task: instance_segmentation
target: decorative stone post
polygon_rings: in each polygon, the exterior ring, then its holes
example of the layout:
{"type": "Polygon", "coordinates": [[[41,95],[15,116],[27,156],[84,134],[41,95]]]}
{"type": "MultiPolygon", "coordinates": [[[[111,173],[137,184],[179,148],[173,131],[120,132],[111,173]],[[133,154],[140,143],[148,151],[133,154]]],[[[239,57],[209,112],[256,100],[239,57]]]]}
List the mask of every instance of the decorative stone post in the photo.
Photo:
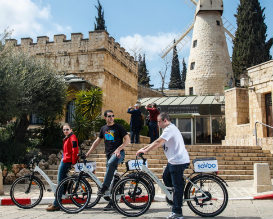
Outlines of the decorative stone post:
{"type": "Polygon", "coordinates": [[[270,171],[268,163],[255,163],[254,166],[254,188],[257,193],[262,192],[270,191],[272,190],[272,186],[270,174],[270,171]]]}

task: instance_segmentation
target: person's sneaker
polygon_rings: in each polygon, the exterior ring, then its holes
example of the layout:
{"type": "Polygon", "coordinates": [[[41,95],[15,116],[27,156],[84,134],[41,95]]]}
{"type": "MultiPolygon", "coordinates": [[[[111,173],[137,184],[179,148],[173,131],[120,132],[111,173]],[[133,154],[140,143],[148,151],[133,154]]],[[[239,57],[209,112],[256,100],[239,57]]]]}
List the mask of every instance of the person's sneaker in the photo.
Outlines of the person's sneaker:
{"type": "Polygon", "coordinates": [[[46,210],[47,211],[53,212],[54,211],[59,211],[60,209],[60,207],[52,205],[51,205],[47,207],[46,210]]]}
{"type": "Polygon", "coordinates": [[[173,212],[167,217],[165,218],[170,219],[183,219],[183,218],[182,214],[177,214],[173,212]]]}
{"type": "Polygon", "coordinates": [[[106,207],[105,206],[103,210],[106,211],[110,211],[115,209],[113,205],[111,203],[110,201],[106,207]]]}
{"type": "Polygon", "coordinates": [[[105,186],[102,187],[102,188],[98,190],[97,195],[99,196],[103,196],[105,192],[106,192],[108,188],[105,186]]]}

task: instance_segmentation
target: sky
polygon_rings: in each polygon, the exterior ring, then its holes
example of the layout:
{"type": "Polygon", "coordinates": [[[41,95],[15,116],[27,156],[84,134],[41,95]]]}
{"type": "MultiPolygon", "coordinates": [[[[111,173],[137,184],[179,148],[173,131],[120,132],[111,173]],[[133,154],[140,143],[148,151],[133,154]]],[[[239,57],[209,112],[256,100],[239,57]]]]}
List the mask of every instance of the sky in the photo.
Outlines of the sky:
{"type": "MultiPolygon", "coordinates": [[[[160,58],[163,49],[173,42],[173,39],[179,37],[189,26],[193,22],[194,18],[195,7],[190,0],[100,0],[103,7],[105,20],[108,33],[118,42],[133,56],[136,54],[145,54],[147,67],[151,81],[155,88],[160,88],[161,82],[159,72],[164,70],[167,61],[171,63],[172,52],[168,55],[166,60],[160,58]]],[[[37,43],[37,36],[49,36],[51,42],[53,40],[53,36],[57,34],[65,34],[67,39],[71,39],[71,33],[82,33],[84,38],[88,38],[88,32],[94,30],[95,17],[97,16],[97,10],[95,7],[97,0],[0,0],[0,35],[6,29],[12,30],[12,34],[11,38],[17,39],[19,44],[21,38],[30,37],[37,43]]],[[[261,7],[265,7],[265,22],[268,28],[267,32],[268,38],[273,36],[273,4],[272,0],[260,0],[261,7]]],[[[239,0],[224,0],[224,11],[223,15],[236,29],[236,19],[234,15],[239,4],[239,0]]],[[[189,54],[190,42],[182,46],[178,46],[179,51],[180,69],[182,68],[181,64],[183,57],[187,63],[189,54]]],[[[232,43],[227,39],[230,57],[232,53],[232,43]]],[[[167,88],[170,76],[170,65],[166,77],[167,88]]],[[[273,51],[271,48],[271,56],[273,51]]]]}

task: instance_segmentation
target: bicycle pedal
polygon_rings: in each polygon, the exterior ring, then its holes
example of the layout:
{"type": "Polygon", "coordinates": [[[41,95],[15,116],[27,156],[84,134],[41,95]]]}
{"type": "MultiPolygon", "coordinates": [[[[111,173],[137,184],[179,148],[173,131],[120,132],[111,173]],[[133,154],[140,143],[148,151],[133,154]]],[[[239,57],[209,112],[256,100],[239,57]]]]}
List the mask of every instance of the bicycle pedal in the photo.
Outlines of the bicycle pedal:
{"type": "Polygon", "coordinates": [[[52,189],[47,189],[47,192],[52,192],[52,189]]]}

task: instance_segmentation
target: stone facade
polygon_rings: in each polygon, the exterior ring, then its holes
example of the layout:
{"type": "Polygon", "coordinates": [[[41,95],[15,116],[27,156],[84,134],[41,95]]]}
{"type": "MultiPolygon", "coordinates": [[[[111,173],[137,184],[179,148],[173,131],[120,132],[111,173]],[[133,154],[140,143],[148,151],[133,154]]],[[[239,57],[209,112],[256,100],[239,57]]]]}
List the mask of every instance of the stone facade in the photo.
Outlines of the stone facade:
{"type": "MultiPolygon", "coordinates": [[[[225,140],[223,141],[223,145],[240,145],[244,146],[249,145],[253,146],[256,145],[255,131],[255,123],[260,122],[266,124],[265,94],[272,94],[273,87],[273,60],[252,67],[248,69],[249,85],[247,88],[234,88],[230,89],[225,92],[226,134],[225,140]]],[[[267,128],[257,123],[257,144],[266,150],[270,150],[273,154],[273,137],[267,137],[267,128]]],[[[272,101],[272,95],[271,96],[271,103],[272,101]]]]}
{"type": "Polygon", "coordinates": [[[133,57],[121,47],[119,43],[115,42],[114,38],[109,36],[108,32],[102,31],[89,32],[89,39],[84,39],[82,33],[71,33],[71,40],[67,40],[65,34],[55,35],[53,42],[49,42],[49,37],[45,36],[37,37],[37,43],[33,43],[32,38],[22,38],[19,46],[16,39],[8,40],[8,43],[15,45],[18,50],[22,50],[28,54],[47,59],[54,65],[59,73],[63,74],[73,74],[83,78],[92,84],[101,88],[103,92],[103,103],[102,112],[107,109],[113,109],[117,118],[121,118],[129,121],[129,114],[127,114],[127,107],[136,103],[138,94],[137,77],[138,66],[133,57]]]}
{"type": "Polygon", "coordinates": [[[192,41],[187,71],[187,75],[185,87],[186,95],[214,95],[217,93],[224,95],[224,87],[227,85],[232,74],[232,68],[227,46],[224,27],[221,16],[223,9],[223,2],[218,0],[209,1],[207,0],[203,0],[198,2],[193,30],[192,41]]]}

